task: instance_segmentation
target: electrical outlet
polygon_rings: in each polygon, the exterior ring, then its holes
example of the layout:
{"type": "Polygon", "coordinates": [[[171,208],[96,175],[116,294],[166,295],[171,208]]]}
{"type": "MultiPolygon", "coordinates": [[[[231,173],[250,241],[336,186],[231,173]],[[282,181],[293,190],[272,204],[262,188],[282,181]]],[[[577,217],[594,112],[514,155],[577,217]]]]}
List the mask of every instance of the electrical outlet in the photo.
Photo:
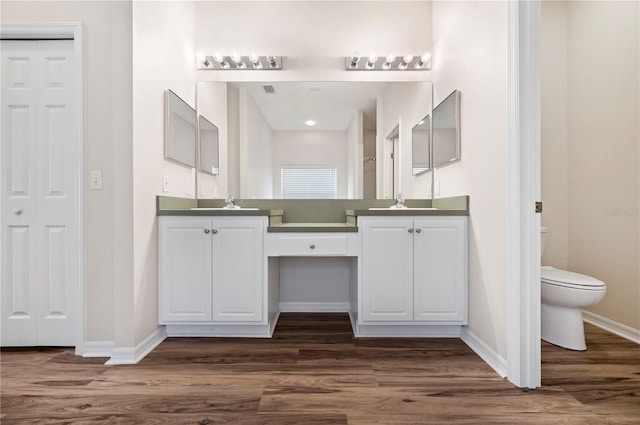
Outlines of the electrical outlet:
{"type": "Polygon", "coordinates": [[[427,192],[430,197],[431,195],[432,189],[432,185],[430,182],[427,186],[427,192]]]}
{"type": "Polygon", "coordinates": [[[438,196],[440,195],[440,183],[441,182],[437,181],[435,183],[435,195],[438,196]]]}
{"type": "Polygon", "coordinates": [[[188,179],[185,183],[185,191],[186,195],[193,195],[193,183],[192,181],[188,179]]]}
{"type": "Polygon", "coordinates": [[[102,171],[98,170],[92,170],[90,174],[90,188],[93,190],[99,190],[103,189],[102,175],[102,171]]]}
{"type": "Polygon", "coordinates": [[[205,185],[204,183],[200,183],[199,191],[199,195],[204,197],[205,195],[205,185]]]}
{"type": "Polygon", "coordinates": [[[168,176],[162,176],[162,191],[165,192],[169,192],[170,189],[169,178],[168,176]]]}

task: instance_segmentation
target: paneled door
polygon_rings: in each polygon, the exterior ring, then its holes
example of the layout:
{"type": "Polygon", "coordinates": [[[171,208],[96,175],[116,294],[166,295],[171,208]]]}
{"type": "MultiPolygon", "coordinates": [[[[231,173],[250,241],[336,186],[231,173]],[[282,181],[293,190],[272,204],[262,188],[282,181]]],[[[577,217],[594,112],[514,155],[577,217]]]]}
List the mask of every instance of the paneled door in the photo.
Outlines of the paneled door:
{"type": "Polygon", "coordinates": [[[75,272],[80,256],[77,248],[76,185],[77,154],[73,98],[73,40],[2,40],[1,78],[1,175],[0,179],[1,219],[1,346],[75,346],[74,328],[76,319],[74,297],[77,285],[75,272]]]}

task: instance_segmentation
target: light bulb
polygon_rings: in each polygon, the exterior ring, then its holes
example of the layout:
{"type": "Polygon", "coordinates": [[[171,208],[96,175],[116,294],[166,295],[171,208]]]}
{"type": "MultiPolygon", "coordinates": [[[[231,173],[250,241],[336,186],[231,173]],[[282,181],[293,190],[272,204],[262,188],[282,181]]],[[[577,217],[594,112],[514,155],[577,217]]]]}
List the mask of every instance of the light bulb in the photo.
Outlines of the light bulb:
{"type": "Polygon", "coordinates": [[[306,122],[305,120],[305,125],[310,126],[314,126],[316,123],[316,121],[312,120],[307,120],[306,122]]]}
{"type": "Polygon", "coordinates": [[[350,61],[349,68],[354,69],[356,68],[358,63],[360,59],[359,53],[358,52],[354,52],[350,59],[350,61]]]}
{"type": "Polygon", "coordinates": [[[233,53],[231,57],[231,58],[234,62],[238,63],[242,62],[242,60],[241,56],[236,53],[233,53]]]}
{"type": "Polygon", "coordinates": [[[403,57],[403,61],[405,64],[409,64],[412,60],[413,62],[413,56],[411,55],[406,55],[403,57]]]}
{"type": "Polygon", "coordinates": [[[373,69],[378,58],[376,55],[370,55],[368,58],[368,63],[366,64],[366,68],[369,69],[373,69]]]}
{"type": "Polygon", "coordinates": [[[250,61],[255,64],[255,63],[259,62],[259,56],[254,53],[250,55],[250,61]]]}
{"type": "Polygon", "coordinates": [[[386,62],[391,63],[396,60],[396,56],[393,54],[388,54],[386,58],[386,62]]]}
{"type": "Polygon", "coordinates": [[[431,59],[431,55],[429,53],[425,53],[420,57],[420,61],[424,63],[426,63],[430,61],[431,59]]]}
{"type": "Polygon", "coordinates": [[[224,60],[224,56],[218,52],[216,52],[213,57],[214,61],[219,62],[217,63],[222,63],[224,60]]]}

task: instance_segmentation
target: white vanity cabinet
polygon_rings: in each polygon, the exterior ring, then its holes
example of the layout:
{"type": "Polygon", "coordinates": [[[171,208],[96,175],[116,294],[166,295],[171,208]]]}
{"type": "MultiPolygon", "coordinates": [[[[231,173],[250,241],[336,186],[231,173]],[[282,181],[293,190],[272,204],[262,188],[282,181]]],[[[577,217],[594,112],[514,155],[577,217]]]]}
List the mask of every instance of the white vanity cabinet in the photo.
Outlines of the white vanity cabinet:
{"type": "Polygon", "coordinates": [[[360,292],[360,321],[365,322],[396,322],[447,325],[459,325],[467,323],[467,216],[391,217],[362,216],[358,220],[362,230],[362,276],[360,292]]]}
{"type": "Polygon", "coordinates": [[[159,324],[242,322],[265,322],[264,302],[263,237],[266,219],[261,217],[203,217],[161,216],[159,222],[159,324]]]}

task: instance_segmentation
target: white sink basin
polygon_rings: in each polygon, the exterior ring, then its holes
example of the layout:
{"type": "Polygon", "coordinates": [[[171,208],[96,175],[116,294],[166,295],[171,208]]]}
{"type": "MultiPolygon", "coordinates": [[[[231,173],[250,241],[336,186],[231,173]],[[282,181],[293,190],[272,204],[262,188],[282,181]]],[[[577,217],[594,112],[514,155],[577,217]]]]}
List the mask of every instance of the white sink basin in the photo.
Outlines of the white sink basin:
{"type": "Polygon", "coordinates": [[[401,208],[391,207],[372,207],[368,209],[371,210],[437,210],[437,208],[427,207],[418,207],[414,208],[408,207],[401,208]]]}
{"type": "Polygon", "coordinates": [[[258,208],[244,208],[240,207],[234,208],[228,208],[224,207],[212,208],[197,207],[195,208],[191,208],[191,210],[199,210],[206,211],[204,210],[217,211],[249,211],[253,210],[254,211],[258,210],[258,208]]]}

